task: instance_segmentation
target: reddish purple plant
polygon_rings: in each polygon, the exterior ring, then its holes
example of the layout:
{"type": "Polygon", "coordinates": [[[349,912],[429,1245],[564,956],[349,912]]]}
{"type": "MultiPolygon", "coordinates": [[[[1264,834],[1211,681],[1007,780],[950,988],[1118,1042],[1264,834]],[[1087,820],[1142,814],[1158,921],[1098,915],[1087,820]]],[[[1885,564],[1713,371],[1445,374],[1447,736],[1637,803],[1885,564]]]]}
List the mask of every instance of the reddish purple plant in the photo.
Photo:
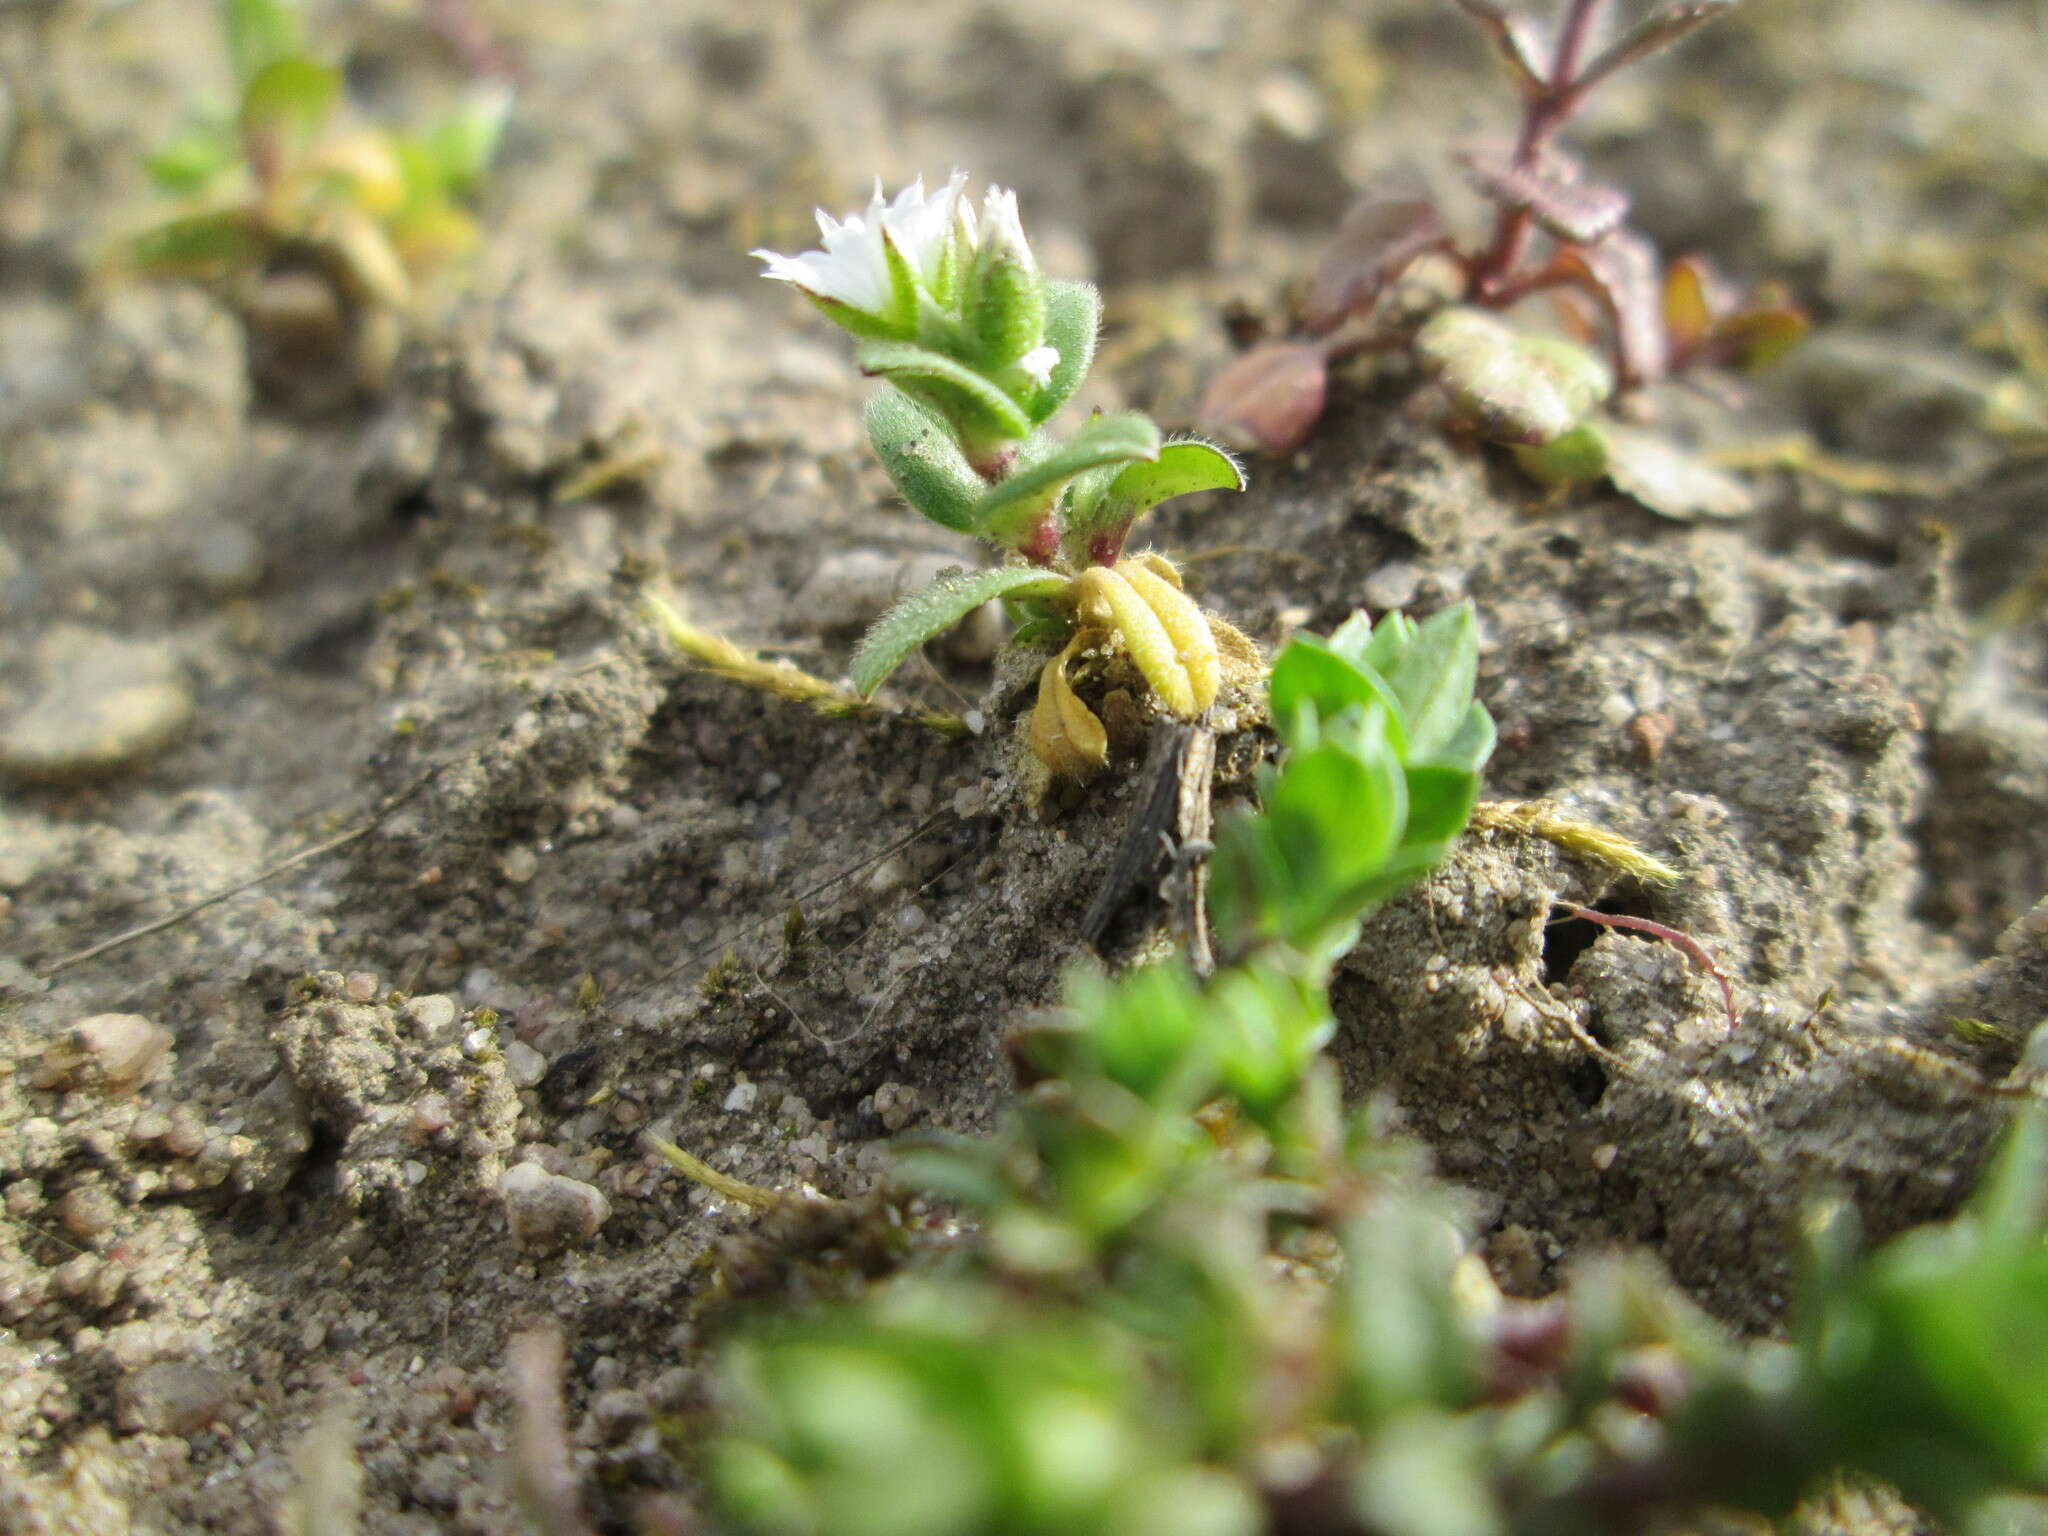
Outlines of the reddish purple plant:
{"type": "Polygon", "coordinates": [[[1625,223],[1631,200],[1621,188],[1594,180],[1555,141],[1598,86],[1620,70],[1671,46],[1735,5],[1738,0],[1670,0],[1603,47],[1595,47],[1613,0],[1569,0],[1546,57],[1531,20],[1490,0],[1453,0],[1482,26],[1523,99],[1522,122],[1512,142],[1464,144],[1454,153],[1467,178],[1497,209],[1491,234],[1483,245],[1466,245],[1448,228],[1434,199],[1409,192],[1368,191],[1352,206],[1319,260],[1298,310],[1304,337],[1258,345],[1223,371],[1208,389],[1199,414],[1205,428],[1247,448],[1286,453],[1307,438],[1323,412],[1330,363],[1362,352],[1405,348],[1414,337],[1418,316],[1383,317],[1379,300],[1419,257],[1447,257],[1459,276],[1458,303],[1500,311],[1536,293],[1576,293],[1592,300],[1615,380],[1625,389],[1702,365],[1755,365],[1783,350],[1804,332],[1806,319],[1774,285],[1740,296],[1716,278],[1702,257],[1663,263],[1653,243],[1625,223]]]}

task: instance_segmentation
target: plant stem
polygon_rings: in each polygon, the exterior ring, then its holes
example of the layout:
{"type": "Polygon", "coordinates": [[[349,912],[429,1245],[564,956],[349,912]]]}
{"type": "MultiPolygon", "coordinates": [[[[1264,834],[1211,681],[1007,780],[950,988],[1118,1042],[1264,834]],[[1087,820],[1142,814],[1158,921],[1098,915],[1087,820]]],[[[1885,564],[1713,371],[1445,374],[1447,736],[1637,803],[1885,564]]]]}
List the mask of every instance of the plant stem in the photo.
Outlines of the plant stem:
{"type": "MultiPolygon", "coordinates": [[[[1513,160],[1516,170],[1535,171],[1551,141],[1579,107],[1583,98],[1576,81],[1598,20],[1608,0],[1569,0],[1543,91],[1528,98],[1513,160]]],[[[1491,248],[1472,266],[1468,281],[1472,296],[1498,302],[1525,258],[1534,223],[1530,207],[1520,204],[1501,208],[1491,248]]]]}

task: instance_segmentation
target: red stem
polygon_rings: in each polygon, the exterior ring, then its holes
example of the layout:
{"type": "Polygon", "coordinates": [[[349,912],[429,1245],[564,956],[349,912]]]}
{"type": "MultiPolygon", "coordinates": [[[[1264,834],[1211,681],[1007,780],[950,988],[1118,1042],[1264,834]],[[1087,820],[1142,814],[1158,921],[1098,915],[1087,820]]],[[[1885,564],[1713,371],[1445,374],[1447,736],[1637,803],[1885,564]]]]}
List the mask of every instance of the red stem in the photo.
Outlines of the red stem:
{"type": "MultiPolygon", "coordinates": [[[[1541,92],[1527,99],[1513,163],[1518,170],[1535,170],[1551,140],[1580,107],[1583,97],[1576,79],[1606,0],[1571,0],[1558,36],[1549,75],[1541,92]]],[[[1501,208],[1491,248],[1471,267],[1468,282],[1471,295],[1497,302],[1525,258],[1535,222],[1529,207],[1520,204],[1501,208]]]]}

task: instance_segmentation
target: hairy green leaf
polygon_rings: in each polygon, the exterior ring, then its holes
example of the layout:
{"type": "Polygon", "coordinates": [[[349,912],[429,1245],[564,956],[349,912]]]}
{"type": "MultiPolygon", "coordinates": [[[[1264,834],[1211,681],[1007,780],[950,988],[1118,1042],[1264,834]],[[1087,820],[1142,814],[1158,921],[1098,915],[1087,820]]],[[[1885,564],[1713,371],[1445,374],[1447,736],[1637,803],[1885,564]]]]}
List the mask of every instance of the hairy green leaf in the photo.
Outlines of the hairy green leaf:
{"type": "Polygon", "coordinates": [[[931,521],[958,532],[973,532],[975,509],[988,487],[968,463],[946,423],[928,409],[893,387],[870,398],[865,411],[870,443],[896,487],[912,507],[931,521]]]}
{"type": "Polygon", "coordinates": [[[1125,530],[1151,508],[1173,497],[1209,490],[1244,490],[1247,481],[1237,461],[1222,449],[1200,440],[1177,440],[1161,445],[1156,460],[1131,464],[1110,477],[1084,501],[1078,486],[1069,527],[1069,539],[1083,543],[1096,533],[1125,530]]]}
{"type": "Polygon", "coordinates": [[[1018,566],[1004,566],[975,571],[958,570],[946,573],[896,604],[867,632],[853,658],[851,674],[858,693],[869,696],[912,652],[987,601],[1005,595],[1049,596],[1064,589],[1065,579],[1040,569],[1018,566]]]}

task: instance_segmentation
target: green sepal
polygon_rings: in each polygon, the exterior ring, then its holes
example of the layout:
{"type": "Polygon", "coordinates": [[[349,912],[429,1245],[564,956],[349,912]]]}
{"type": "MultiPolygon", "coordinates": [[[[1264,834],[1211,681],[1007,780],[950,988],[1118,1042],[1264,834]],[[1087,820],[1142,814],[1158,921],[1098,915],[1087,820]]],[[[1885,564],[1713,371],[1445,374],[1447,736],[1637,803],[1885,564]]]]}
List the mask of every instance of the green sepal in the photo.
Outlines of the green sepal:
{"type": "Polygon", "coordinates": [[[864,697],[871,694],[913,651],[989,600],[1006,595],[1051,596],[1065,589],[1066,579],[1037,568],[1004,566],[975,571],[956,570],[946,573],[893,606],[864,636],[851,663],[851,674],[856,690],[864,697]]]}
{"type": "Polygon", "coordinates": [[[1055,348],[1059,355],[1046,384],[1038,388],[1029,403],[1028,416],[1034,425],[1049,420],[1074,394],[1086,378],[1094,358],[1101,318],[1101,298],[1094,286],[1084,282],[1052,280],[1045,283],[1044,343],[1055,348]]]}
{"type": "Polygon", "coordinates": [[[985,248],[968,275],[962,310],[970,344],[979,363],[991,373],[1011,367],[1043,341],[1047,314],[1045,281],[1028,256],[1005,244],[990,255],[985,248]]]}
{"type": "Polygon", "coordinates": [[[870,399],[866,408],[866,424],[871,445],[891,479],[908,504],[926,518],[956,532],[973,532],[975,509],[988,487],[970,466],[945,421],[898,389],[888,388],[870,399]]]}
{"type": "Polygon", "coordinates": [[[938,413],[953,426],[964,447],[971,451],[1020,440],[1028,435],[1033,423],[1018,403],[980,373],[936,351],[904,341],[873,339],[862,343],[855,358],[863,373],[885,378],[938,413]]]}
{"type": "Polygon", "coordinates": [[[1161,450],[1159,429],[1149,418],[1134,412],[1092,417],[1071,438],[1037,458],[1021,464],[985,495],[975,514],[975,532],[1004,545],[1029,534],[1071,481],[1081,474],[1103,466],[1153,459],[1161,450]]]}
{"type": "Polygon", "coordinates": [[[1232,456],[1220,448],[1195,438],[1163,443],[1156,460],[1132,464],[1098,481],[1077,484],[1069,508],[1067,539],[1070,555],[1079,558],[1089,540],[1101,533],[1121,532],[1158,504],[1178,496],[1212,490],[1242,491],[1247,483],[1242,468],[1232,456]]]}
{"type": "Polygon", "coordinates": [[[907,333],[906,328],[885,317],[875,315],[844,303],[806,290],[799,290],[828,319],[862,341],[901,342],[907,333]]]}

